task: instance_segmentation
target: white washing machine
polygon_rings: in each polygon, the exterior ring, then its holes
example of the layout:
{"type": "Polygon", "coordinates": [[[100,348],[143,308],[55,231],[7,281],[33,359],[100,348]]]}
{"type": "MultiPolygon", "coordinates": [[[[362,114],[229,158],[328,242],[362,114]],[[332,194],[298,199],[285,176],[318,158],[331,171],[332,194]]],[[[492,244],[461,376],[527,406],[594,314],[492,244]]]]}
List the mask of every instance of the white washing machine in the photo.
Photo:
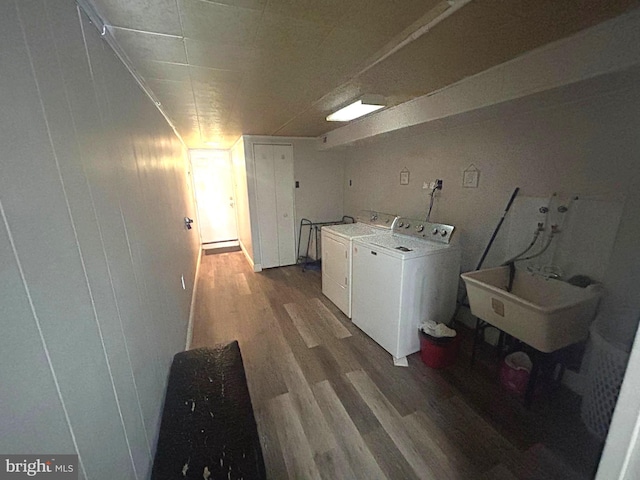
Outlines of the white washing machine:
{"type": "Polygon", "coordinates": [[[418,326],[427,320],[448,324],[454,314],[460,269],[460,249],[452,239],[454,226],[431,223],[409,218],[399,218],[396,222],[391,235],[379,235],[357,238],[353,240],[352,307],[352,319],[355,324],[392,355],[395,365],[407,365],[406,356],[420,350],[418,326]]]}
{"type": "Polygon", "coordinates": [[[357,223],[349,224],[341,224],[322,227],[321,234],[322,282],[322,292],[350,319],[352,315],[351,299],[352,295],[352,283],[351,279],[352,265],[352,243],[353,239],[369,235],[391,234],[392,228],[397,217],[393,215],[371,211],[361,211],[357,217],[357,223]]]}

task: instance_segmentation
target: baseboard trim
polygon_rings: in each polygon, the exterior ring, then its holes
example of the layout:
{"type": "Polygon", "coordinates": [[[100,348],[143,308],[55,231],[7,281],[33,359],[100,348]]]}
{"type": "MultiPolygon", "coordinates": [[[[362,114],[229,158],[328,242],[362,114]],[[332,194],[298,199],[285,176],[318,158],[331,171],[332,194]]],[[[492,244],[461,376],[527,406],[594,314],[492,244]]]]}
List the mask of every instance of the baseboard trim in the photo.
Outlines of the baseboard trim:
{"type": "Polygon", "coordinates": [[[239,241],[239,245],[243,254],[248,262],[252,268],[254,272],[261,272],[262,268],[260,264],[255,264],[253,260],[246,249],[242,241],[239,241]]]}
{"type": "Polygon", "coordinates": [[[193,329],[193,325],[195,312],[195,304],[201,261],[204,249],[200,248],[197,261],[195,276],[193,284],[193,288],[189,313],[189,314],[186,343],[185,350],[189,350],[192,342],[193,329]]]}
{"type": "Polygon", "coordinates": [[[232,247],[236,247],[239,249],[240,242],[237,240],[230,240],[228,241],[215,242],[205,243],[202,244],[202,249],[207,250],[215,250],[223,248],[232,247]]]}

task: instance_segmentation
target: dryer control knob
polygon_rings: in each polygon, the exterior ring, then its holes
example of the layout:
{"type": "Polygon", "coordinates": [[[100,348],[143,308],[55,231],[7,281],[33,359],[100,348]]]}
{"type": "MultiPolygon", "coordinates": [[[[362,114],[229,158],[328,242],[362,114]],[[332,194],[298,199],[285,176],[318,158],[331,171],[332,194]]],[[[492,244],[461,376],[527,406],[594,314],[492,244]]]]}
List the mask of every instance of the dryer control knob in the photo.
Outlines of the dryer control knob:
{"type": "Polygon", "coordinates": [[[416,231],[418,232],[422,232],[424,230],[424,226],[423,225],[419,225],[415,227],[416,231]]]}
{"type": "Polygon", "coordinates": [[[446,237],[448,233],[447,231],[443,229],[440,233],[442,237],[446,237]]]}
{"type": "Polygon", "coordinates": [[[404,226],[404,223],[401,221],[399,221],[397,225],[399,229],[400,228],[404,226]]]}
{"type": "Polygon", "coordinates": [[[434,228],[432,232],[433,235],[437,235],[439,232],[440,231],[436,228],[434,228]]]}
{"type": "Polygon", "coordinates": [[[406,223],[404,228],[407,229],[411,226],[410,223],[406,223]]]}

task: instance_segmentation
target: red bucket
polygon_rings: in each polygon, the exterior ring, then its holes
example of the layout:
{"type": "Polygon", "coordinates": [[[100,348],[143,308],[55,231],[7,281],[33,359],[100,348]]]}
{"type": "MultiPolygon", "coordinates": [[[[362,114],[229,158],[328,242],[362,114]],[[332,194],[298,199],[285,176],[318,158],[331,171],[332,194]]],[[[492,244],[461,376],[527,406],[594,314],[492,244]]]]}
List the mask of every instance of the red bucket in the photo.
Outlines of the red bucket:
{"type": "Polygon", "coordinates": [[[523,352],[514,352],[506,357],[501,363],[500,370],[500,384],[509,391],[517,395],[524,395],[526,391],[530,375],[531,368],[531,362],[528,356],[523,352]]]}
{"type": "Polygon", "coordinates": [[[431,368],[438,369],[447,367],[455,363],[459,351],[461,340],[461,335],[459,334],[452,338],[436,339],[420,331],[421,354],[421,358],[424,363],[431,368]]]}

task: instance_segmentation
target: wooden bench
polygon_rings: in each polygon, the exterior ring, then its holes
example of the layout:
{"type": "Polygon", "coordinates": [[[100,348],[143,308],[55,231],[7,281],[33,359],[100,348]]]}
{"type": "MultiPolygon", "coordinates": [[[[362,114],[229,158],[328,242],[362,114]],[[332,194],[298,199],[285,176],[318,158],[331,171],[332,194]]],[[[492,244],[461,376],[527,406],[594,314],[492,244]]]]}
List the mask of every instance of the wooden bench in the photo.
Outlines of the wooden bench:
{"type": "Polygon", "coordinates": [[[182,352],[175,355],[170,372],[157,447],[152,473],[152,480],[203,479],[266,479],[264,463],[238,342],[182,352]]]}

